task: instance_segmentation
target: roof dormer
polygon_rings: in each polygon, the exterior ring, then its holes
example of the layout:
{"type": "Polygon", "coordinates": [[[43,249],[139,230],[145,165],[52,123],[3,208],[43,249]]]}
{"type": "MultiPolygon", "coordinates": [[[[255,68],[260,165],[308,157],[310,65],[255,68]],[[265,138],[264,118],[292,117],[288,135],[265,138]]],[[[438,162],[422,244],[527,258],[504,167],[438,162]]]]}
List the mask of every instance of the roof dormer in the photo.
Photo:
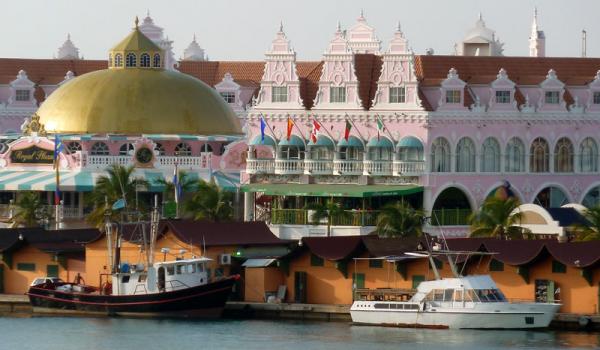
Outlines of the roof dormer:
{"type": "Polygon", "coordinates": [[[20,70],[17,75],[16,79],[9,83],[10,89],[10,96],[8,100],[8,107],[34,107],[38,104],[34,96],[35,88],[35,83],[30,80],[29,79],[26,72],[24,70],[20,70]]]}
{"type": "Polygon", "coordinates": [[[440,90],[440,98],[438,102],[438,111],[466,111],[468,107],[465,107],[465,89],[466,83],[460,79],[457,71],[455,68],[451,68],[448,73],[446,79],[441,83],[440,90]]]}
{"type": "Polygon", "coordinates": [[[498,73],[497,78],[490,84],[490,88],[489,111],[517,111],[517,103],[515,99],[516,84],[508,78],[508,74],[504,68],[501,68],[498,73]]]}
{"type": "Polygon", "coordinates": [[[381,73],[377,83],[377,90],[373,103],[372,110],[388,110],[402,108],[409,108],[422,109],[418,101],[418,83],[414,71],[414,54],[408,50],[408,43],[398,23],[396,30],[387,50],[382,56],[383,60],[381,73]]]}
{"type": "Polygon", "coordinates": [[[282,22],[275,38],[272,42],[270,50],[265,53],[265,66],[260,89],[256,102],[257,108],[292,108],[303,109],[300,93],[300,84],[296,68],[296,53],[291,47],[290,43],[285,34],[282,22]]]}
{"type": "Polygon", "coordinates": [[[239,112],[244,110],[244,104],[241,98],[241,86],[235,82],[232,75],[228,71],[224,76],[221,82],[215,85],[216,90],[227,103],[231,106],[234,111],[239,112]]]}
{"type": "Polygon", "coordinates": [[[355,74],[354,63],[354,56],[338,22],[337,29],[333,38],[329,43],[328,48],[323,57],[324,62],[321,76],[319,82],[319,87],[313,108],[334,109],[353,109],[360,108],[360,100],[358,94],[358,81],[355,74]]]}
{"type": "Polygon", "coordinates": [[[588,98],[587,107],[586,105],[588,111],[600,111],[600,69],[596,74],[593,80],[588,85],[589,96],[588,98]]]}
{"type": "Polygon", "coordinates": [[[348,43],[351,49],[355,53],[379,54],[381,46],[381,42],[375,34],[374,28],[368,25],[366,19],[362,10],[355,25],[348,31],[347,36],[348,43]]]}
{"type": "Polygon", "coordinates": [[[566,104],[564,99],[565,89],[565,84],[558,79],[555,69],[550,69],[544,81],[540,85],[540,97],[538,101],[538,111],[566,111],[566,104]]]}

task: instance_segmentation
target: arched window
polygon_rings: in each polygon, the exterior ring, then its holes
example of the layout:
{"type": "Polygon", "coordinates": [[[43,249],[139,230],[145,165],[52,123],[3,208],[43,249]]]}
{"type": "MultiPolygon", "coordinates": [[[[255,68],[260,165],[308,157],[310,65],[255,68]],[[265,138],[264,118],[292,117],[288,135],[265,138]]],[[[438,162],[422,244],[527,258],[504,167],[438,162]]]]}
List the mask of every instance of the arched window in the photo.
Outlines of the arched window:
{"type": "Polygon", "coordinates": [[[114,66],[117,67],[122,67],[123,63],[123,58],[121,54],[116,54],[115,57],[115,61],[114,66]]]}
{"type": "Polygon", "coordinates": [[[466,137],[459,140],[456,150],[456,172],[476,172],[476,157],[475,146],[472,140],[466,137]]]}
{"type": "Polygon", "coordinates": [[[431,162],[432,172],[451,172],[451,159],[450,146],[448,142],[445,138],[440,137],[440,138],[435,139],[431,146],[431,162]]]}
{"type": "Polygon", "coordinates": [[[430,221],[433,226],[442,226],[469,225],[467,220],[472,210],[469,200],[465,192],[458,188],[454,187],[449,187],[442,191],[435,200],[432,208],[430,221]]]}
{"type": "Polygon", "coordinates": [[[134,150],[134,146],[130,143],[126,143],[126,144],[121,145],[119,151],[119,155],[124,156],[128,155],[132,155],[134,150]]]}
{"type": "Polygon", "coordinates": [[[140,57],[140,66],[143,67],[150,67],[150,55],[146,53],[143,53],[140,57]]]}
{"type": "Polygon", "coordinates": [[[176,145],[175,150],[175,155],[178,156],[191,156],[192,154],[191,147],[186,143],[180,143],[176,145]]]}
{"type": "Polygon", "coordinates": [[[598,148],[597,144],[594,139],[589,137],[584,139],[581,143],[580,148],[580,168],[582,172],[598,172],[598,148]]]}
{"type": "Polygon", "coordinates": [[[547,142],[545,139],[538,137],[532,142],[530,150],[530,171],[538,173],[543,172],[549,172],[549,147],[547,142]]]}
{"type": "Polygon", "coordinates": [[[423,147],[422,143],[416,137],[408,136],[400,140],[398,144],[398,160],[408,162],[416,162],[424,160],[423,147]]]}
{"type": "Polygon", "coordinates": [[[153,63],[153,67],[157,68],[160,67],[161,67],[161,59],[160,54],[156,53],[154,56],[153,63]]]}
{"type": "Polygon", "coordinates": [[[594,187],[590,190],[588,192],[585,196],[581,204],[588,208],[592,208],[597,206],[600,205],[600,187],[596,186],[598,187],[594,187]]]}
{"type": "Polygon", "coordinates": [[[201,153],[212,153],[213,151],[213,150],[210,144],[206,143],[201,146],[201,153]]]}
{"type": "Polygon", "coordinates": [[[557,141],[554,151],[554,172],[574,172],[574,149],[573,145],[569,139],[564,137],[557,141]]]}
{"type": "Polygon", "coordinates": [[[546,209],[551,208],[559,208],[564,205],[569,203],[567,195],[559,188],[554,186],[550,186],[543,189],[538,193],[533,202],[533,203],[541,206],[546,209]]]}
{"type": "Polygon", "coordinates": [[[97,142],[93,144],[91,150],[91,155],[109,155],[109,148],[107,144],[103,142],[97,142]]]}
{"type": "Polygon", "coordinates": [[[128,53],[126,56],[126,67],[136,67],[137,62],[136,61],[136,55],[133,53],[128,53]]]}
{"type": "Polygon", "coordinates": [[[159,156],[164,156],[166,153],[164,147],[161,143],[155,143],[155,145],[154,150],[157,151],[159,156]]]}
{"type": "Polygon", "coordinates": [[[491,137],[485,140],[482,146],[481,159],[481,172],[500,172],[500,146],[497,140],[491,137]]]}
{"type": "Polygon", "coordinates": [[[508,142],[506,147],[506,151],[505,162],[506,162],[505,169],[506,172],[525,172],[525,147],[523,142],[517,137],[512,137],[508,142]]]}
{"type": "Polygon", "coordinates": [[[70,154],[72,154],[78,151],[82,151],[82,147],[80,143],[75,141],[73,142],[69,142],[66,146],[67,152],[70,154]]]}

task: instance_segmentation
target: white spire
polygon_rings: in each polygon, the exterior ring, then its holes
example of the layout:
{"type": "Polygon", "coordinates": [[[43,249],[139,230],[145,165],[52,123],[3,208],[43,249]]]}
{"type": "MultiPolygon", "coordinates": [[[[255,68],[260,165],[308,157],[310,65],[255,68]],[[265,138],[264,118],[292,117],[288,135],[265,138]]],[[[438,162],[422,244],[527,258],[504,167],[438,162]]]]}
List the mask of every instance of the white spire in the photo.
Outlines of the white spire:
{"type": "Polygon", "coordinates": [[[205,56],[205,52],[197,42],[196,38],[196,34],[193,35],[193,39],[192,41],[184,51],[183,61],[204,61],[208,59],[205,56]]]}
{"type": "Polygon", "coordinates": [[[543,31],[539,30],[537,14],[537,7],[534,7],[534,11],[531,28],[531,33],[529,39],[529,56],[534,57],[545,57],[545,35],[543,31]]]}
{"type": "Polygon", "coordinates": [[[57,59],[70,60],[75,60],[80,59],[79,53],[79,49],[75,46],[71,40],[70,34],[67,34],[67,38],[65,42],[63,44],[58,50],[57,59]]]}

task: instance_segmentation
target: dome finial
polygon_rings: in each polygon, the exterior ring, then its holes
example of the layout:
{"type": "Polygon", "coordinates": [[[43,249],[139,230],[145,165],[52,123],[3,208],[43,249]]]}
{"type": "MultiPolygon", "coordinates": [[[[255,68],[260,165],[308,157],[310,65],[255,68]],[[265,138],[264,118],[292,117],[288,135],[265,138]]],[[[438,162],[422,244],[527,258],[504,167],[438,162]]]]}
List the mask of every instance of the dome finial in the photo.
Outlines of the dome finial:
{"type": "Polygon", "coordinates": [[[137,15],[135,18],[134,24],[135,22],[135,29],[137,30],[138,28],[139,20],[137,15]]]}
{"type": "Polygon", "coordinates": [[[281,19],[280,22],[279,32],[283,32],[284,31],[283,28],[283,22],[281,19]]]}

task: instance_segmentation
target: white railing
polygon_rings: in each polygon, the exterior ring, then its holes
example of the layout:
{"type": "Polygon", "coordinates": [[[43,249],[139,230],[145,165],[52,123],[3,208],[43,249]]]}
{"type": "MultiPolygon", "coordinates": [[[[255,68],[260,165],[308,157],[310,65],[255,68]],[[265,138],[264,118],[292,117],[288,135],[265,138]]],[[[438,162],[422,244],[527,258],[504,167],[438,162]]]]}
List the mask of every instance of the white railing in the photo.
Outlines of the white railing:
{"type": "Polygon", "coordinates": [[[276,159],[275,162],[275,171],[274,169],[275,174],[302,174],[304,171],[304,160],[300,159],[276,159]]]}
{"type": "Polygon", "coordinates": [[[363,175],[363,160],[341,160],[337,159],[333,161],[333,166],[334,174],[339,175],[363,175]]]}
{"type": "MultiPolygon", "coordinates": [[[[158,156],[157,160],[159,167],[172,168],[177,163],[179,167],[183,169],[190,168],[209,168],[212,160],[212,154],[203,154],[199,156],[158,156]]],[[[126,156],[84,155],[81,162],[81,166],[85,168],[104,169],[112,164],[127,165],[135,164],[133,156],[128,155],[126,156]]]]}
{"type": "Polygon", "coordinates": [[[249,174],[273,174],[275,170],[275,159],[246,159],[246,172],[249,174]]]}
{"type": "Polygon", "coordinates": [[[393,175],[398,176],[413,176],[422,175],[425,170],[425,161],[396,161],[396,159],[393,163],[393,175]]]}
{"type": "Polygon", "coordinates": [[[115,156],[93,155],[87,155],[84,159],[83,166],[93,168],[105,168],[113,164],[125,165],[129,165],[133,163],[133,158],[130,156],[115,156]]]}
{"type": "Polygon", "coordinates": [[[333,172],[333,160],[319,160],[305,159],[304,164],[304,170],[305,174],[314,175],[331,175],[333,172]]]}
{"type": "Polygon", "coordinates": [[[386,160],[364,160],[364,174],[372,176],[379,176],[392,175],[392,161],[386,160]]]}
{"type": "Polygon", "coordinates": [[[185,168],[208,168],[208,163],[210,160],[210,156],[204,155],[198,157],[190,156],[161,156],[157,157],[159,163],[161,167],[173,167],[178,163],[178,167],[185,168]]]}
{"type": "Polygon", "coordinates": [[[82,215],[80,215],[79,208],[77,207],[63,207],[63,218],[82,218],[82,215]]]}

